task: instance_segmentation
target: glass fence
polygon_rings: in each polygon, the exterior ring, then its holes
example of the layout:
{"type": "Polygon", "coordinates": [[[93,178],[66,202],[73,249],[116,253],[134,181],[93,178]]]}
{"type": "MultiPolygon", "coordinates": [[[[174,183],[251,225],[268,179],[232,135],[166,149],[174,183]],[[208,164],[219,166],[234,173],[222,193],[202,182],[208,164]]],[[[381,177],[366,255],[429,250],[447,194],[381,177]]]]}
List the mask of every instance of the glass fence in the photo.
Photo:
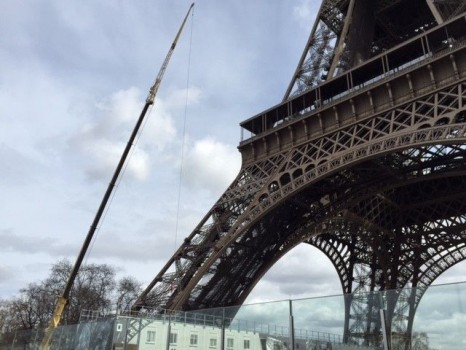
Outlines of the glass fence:
{"type": "MultiPolygon", "coordinates": [[[[299,349],[304,350],[402,349],[421,350],[457,350],[466,348],[466,283],[430,286],[427,290],[422,288],[324,297],[263,303],[231,307],[172,313],[143,309],[137,315],[123,314],[102,315],[97,312],[83,311],[80,324],[58,327],[53,334],[49,349],[138,350],[283,350],[299,349]]],[[[0,334],[0,350],[27,349],[40,349],[44,333],[41,329],[0,334]]]]}

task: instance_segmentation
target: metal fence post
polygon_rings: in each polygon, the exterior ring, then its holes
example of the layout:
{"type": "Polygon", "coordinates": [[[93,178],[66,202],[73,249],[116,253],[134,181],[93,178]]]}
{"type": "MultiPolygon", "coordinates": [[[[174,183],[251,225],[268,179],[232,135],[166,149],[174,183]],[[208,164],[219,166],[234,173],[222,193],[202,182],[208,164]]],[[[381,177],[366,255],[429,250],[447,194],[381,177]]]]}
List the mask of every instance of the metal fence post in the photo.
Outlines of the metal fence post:
{"type": "Polygon", "coordinates": [[[170,345],[171,331],[171,317],[169,313],[168,315],[168,322],[167,335],[167,339],[166,350],[169,350],[170,345]]]}
{"type": "Polygon", "coordinates": [[[382,309],[380,309],[380,315],[382,328],[383,342],[383,349],[386,350],[391,350],[390,341],[388,331],[386,325],[386,310],[382,309]]]}
{"type": "Polygon", "coordinates": [[[221,350],[225,350],[225,310],[223,307],[222,311],[222,315],[221,330],[221,350]]]}
{"type": "Polygon", "coordinates": [[[290,298],[289,303],[289,331],[290,345],[290,349],[293,350],[295,347],[295,342],[294,325],[294,321],[292,307],[292,301],[290,298]]]}
{"type": "Polygon", "coordinates": [[[15,331],[13,339],[11,344],[11,348],[9,349],[13,350],[14,349],[14,345],[16,341],[16,337],[17,331],[15,331]]]}
{"type": "Polygon", "coordinates": [[[139,349],[140,340],[141,334],[142,316],[141,316],[139,320],[138,328],[137,343],[137,349],[139,349]]]}

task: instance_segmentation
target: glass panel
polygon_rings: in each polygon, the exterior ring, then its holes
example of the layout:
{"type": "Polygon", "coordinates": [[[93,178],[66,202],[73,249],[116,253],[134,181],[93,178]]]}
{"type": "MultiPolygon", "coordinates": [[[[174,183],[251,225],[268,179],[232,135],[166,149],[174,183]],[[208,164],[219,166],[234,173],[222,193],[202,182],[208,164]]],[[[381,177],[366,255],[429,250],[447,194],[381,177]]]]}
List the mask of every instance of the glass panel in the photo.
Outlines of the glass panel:
{"type": "MultiPolygon", "coordinates": [[[[465,330],[466,320],[466,283],[453,284],[437,286],[431,286],[424,294],[418,307],[414,318],[413,337],[413,348],[416,344],[420,350],[422,344],[428,344],[429,349],[438,349],[461,350],[466,348],[466,334],[465,330]]],[[[417,295],[422,294],[422,290],[418,288],[417,295]]]]}
{"type": "Polygon", "coordinates": [[[345,317],[344,297],[340,295],[330,297],[295,300],[292,302],[295,342],[295,347],[299,346],[300,349],[313,348],[328,348],[343,343],[343,333],[345,317]]]}
{"type": "MultiPolygon", "coordinates": [[[[466,282],[446,285],[433,286],[426,290],[422,288],[326,297],[264,303],[234,307],[201,310],[194,312],[178,312],[173,314],[145,313],[143,317],[117,316],[58,327],[53,334],[50,349],[70,350],[93,349],[136,350],[161,349],[191,350],[198,349],[216,350],[225,349],[290,350],[293,342],[295,349],[383,350],[383,321],[387,320],[385,327],[393,349],[441,349],[458,350],[466,348],[466,337],[464,329],[466,322],[466,282]],[[290,319],[290,309],[294,315],[290,319]],[[410,315],[414,315],[410,323],[410,315]],[[295,338],[290,338],[292,332],[295,338]]],[[[0,338],[0,349],[38,349],[45,333],[41,330],[29,330],[10,332],[4,330],[0,338]]]]}

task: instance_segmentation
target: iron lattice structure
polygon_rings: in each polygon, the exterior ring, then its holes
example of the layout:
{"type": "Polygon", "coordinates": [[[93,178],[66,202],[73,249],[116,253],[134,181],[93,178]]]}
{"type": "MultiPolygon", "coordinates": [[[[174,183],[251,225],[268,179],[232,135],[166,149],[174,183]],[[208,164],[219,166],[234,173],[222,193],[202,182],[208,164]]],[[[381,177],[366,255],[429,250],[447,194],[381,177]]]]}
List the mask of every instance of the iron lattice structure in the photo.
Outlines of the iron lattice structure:
{"type": "Polygon", "coordinates": [[[339,74],[344,71],[401,43],[412,37],[414,33],[426,30],[466,11],[466,3],[462,0],[329,0],[323,0],[308,40],[293,77],[286,91],[284,99],[308,89],[339,74]]]}
{"type": "Polygon", "coordinates": [[[380,317],[376,313],[382,301],[371,297],[371,292],[395,290],[384,299],[389,327],[405,339],[409,339],[416,309],[427,287],[445,270],[466,258],[466,20],[463,1],[409,0],[324,0],[303,55],[283,102],[241,123],[248,136],[241,141],[242,166],[238,176],[165,265],[137,301],[135,309],[145,305],[162,309],[185,310],[241,304],[256,284],[276,261],[298,244],[305,242],[318,248],[328,256],[338,273],[346,299],[345,341],[372,344],[380,342],[380,317]],[[357,44],[355,37],[362,31],[370,34],[357,44]],[[326,66],[326,81],[320,80],[323,61],[326,66]],[[413,287],[411,293],[402,292],[404,287],[413,287]]]}

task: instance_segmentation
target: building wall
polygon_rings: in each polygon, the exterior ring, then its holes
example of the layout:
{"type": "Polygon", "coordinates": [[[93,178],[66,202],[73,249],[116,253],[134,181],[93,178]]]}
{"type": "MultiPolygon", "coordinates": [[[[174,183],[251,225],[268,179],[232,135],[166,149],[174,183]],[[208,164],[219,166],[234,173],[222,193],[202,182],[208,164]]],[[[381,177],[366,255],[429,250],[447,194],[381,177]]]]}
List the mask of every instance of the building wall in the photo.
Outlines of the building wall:
{"type": "MultiPolygon", "coordinates": [[[[169,350],[220,350],[221,346],[222,332],[221,328],[210,326],[176,322],[169,323],[167,320],[154,320],[148,324],[143,326],[139,333],[139,335],[125,341],[125,335],[129,326],[130,322],[137,322],[137,319],[131,320],[127,318],[117,320],[116,332],[114,344],[115,350],[167,350],[167,340],[170,339],[169,350]],[[169,339],[169,332],[171,335],[169,339]]],[[[254,332],[225,329],[225,350],[262,350],[259,333],[254,332]]]]}

